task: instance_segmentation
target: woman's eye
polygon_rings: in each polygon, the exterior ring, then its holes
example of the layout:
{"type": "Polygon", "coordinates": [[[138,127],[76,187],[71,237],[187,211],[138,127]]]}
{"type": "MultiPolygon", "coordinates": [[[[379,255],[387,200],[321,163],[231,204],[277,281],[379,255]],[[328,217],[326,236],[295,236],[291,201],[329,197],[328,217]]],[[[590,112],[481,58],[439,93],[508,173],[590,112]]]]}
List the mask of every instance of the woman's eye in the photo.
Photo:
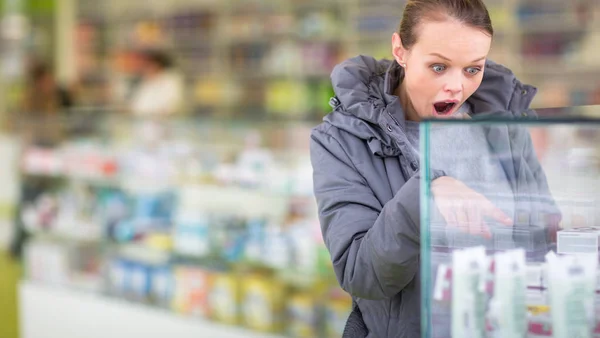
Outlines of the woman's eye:
{"type": "Polygon", "coordinates": [[[445,70],[447,68],[443,65],[435,65],[431,67],[434,72],[439,73],[445,70]]]}
{"type": "Polygon", "coordinates": [[[467,73],[471,74],[469,75],[474,75],[478,74],[481,70],[480,68],[472,67],[471,68],[467,68],[467,73]]]}

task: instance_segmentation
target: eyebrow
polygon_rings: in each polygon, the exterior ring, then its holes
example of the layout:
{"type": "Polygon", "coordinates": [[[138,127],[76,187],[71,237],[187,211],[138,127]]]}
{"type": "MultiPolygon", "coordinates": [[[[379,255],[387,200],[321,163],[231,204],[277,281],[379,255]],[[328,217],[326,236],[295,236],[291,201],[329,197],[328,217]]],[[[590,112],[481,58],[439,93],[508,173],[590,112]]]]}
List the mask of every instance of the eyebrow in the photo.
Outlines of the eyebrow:
{"type": "MultiPolygon", "coordinates": [[[[429,55],[436,56],[450,62],[453,61],[448,58],[438,53],[432,53],[429,55]]],[[[485,59],[487,57],[483,56],[485,57],[482,57],[472,61],[473,63],[476,62],[480,61],[485,59]]]]}

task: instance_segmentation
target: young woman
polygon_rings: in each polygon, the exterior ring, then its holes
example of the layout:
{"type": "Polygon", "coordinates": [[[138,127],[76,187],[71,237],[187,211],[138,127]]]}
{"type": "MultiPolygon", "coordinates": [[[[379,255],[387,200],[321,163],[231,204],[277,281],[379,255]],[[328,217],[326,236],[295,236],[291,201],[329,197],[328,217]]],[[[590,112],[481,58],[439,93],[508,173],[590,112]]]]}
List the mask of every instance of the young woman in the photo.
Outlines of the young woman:
{"type": "MultiPolygon", "coordinates": [[[[420,337],[420,327],[420,175],[418,123],[422,118],[475,118],[488,115],[509,117],[536,116],[529,106],[536,92],[535,88],[520,83],[509,69],[487,60],[492,41],[493,30],[488,11],[481,0],[408,0],[399,30],[392,38],[392,62],[361,56],[343,62],[333,70],[332,79],[336,95],[330,103],[334,109],[311,134],[311,150],[315,190],[322,230],[340,284],[354,299],[353,311],[346,326],[344,337],[420,337]]],[[[559,215],[550,196],[545,176],[537,160],[527,130],[505,125],[497,128],[446,129],[435,134],[441,148],[448,153],[432,173],[431,191],[440,217],[447,227],[489,242],[496,232],[513,228],[518,209],[530,216],[538,213],[533,204],[543,200],[546,215],[559,215]],[[483,182],[493,177],[503,177],[494,187],[512,197],[509,207],[501,208],[483,193],[464,183],[472,176],[483,182]],[[483,157],[497,161],[480,161],[483,157]]],[[[534,240],[526,236],[519,245],[530,243],[534,240]]],[[[537,226],[548,227],[540,219],[537,226]]]]}

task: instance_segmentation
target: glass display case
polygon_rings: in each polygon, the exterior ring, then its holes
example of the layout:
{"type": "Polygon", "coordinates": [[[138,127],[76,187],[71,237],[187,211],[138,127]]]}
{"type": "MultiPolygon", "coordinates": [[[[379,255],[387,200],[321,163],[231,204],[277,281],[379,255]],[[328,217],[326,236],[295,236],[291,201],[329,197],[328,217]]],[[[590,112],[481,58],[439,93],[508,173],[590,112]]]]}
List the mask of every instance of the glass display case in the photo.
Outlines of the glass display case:
{"type": "Polygon", "coordinates": [[[559,109],[538,110],[539,119],[503,118],[501,114],[475,117],[468,119],[432,120],[421,123],[422,189],[421,197],[422,321],[422,337],[597,337],[600,332],[598,268],[600,224],[600,127],[600,105],[559,109]]]}

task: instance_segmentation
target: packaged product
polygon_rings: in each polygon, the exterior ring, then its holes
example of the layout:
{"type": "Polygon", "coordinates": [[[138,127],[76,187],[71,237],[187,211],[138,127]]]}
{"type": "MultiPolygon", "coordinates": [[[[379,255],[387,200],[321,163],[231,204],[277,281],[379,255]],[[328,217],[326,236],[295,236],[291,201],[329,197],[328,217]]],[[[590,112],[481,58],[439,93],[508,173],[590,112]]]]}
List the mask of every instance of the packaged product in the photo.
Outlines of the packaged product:
{"type": "Polygon", "coordinates": [[[547,255],[547,272],[549,288],[550,304],[553,332],[553,336],[558,338],[575,337],[592,337],[592,333],[595,327],[594,314],[594,302],[597,268],[597,254],[587,254],[559,256],[550,251],[547,255]]]}
{"type": "Polygon", "coordinates": [[[109,262],[107,266],[108,284],[109,292],[116,295],[124,295],[126,291],[128,283],[128,272],[129,270],[127,262],[121,259],[114,259],[109,262]]]}
{"type": "Polygon", "coordinates": [[[251,263],[257,263],[261,262],[261,257],[262,257],[265,244],[265,234],[267,222],[265,219],[259,218],[252,218],[254,219],[249,219],[246,225],[247,227],[247,239],[246,244],[244,250],[244,260],[251,263]]]}
{"type": "Polygon", "coordinates": [[[288,236],[281,225],[273,223],[269,224],[265,232],[265,245],[262,259],[264,264],[274,269],[282,270],[289,266],[290,266],[291,253],[291,249],[288,236]]]}
{"type": "Polygon", "coordinates": [[[257,275],[249,275],[244,277],[242,287],[242,294],[241,307],[243,324],[249,328],[259,331],[266,332],[279,332],[282,327],[285,291],[283,285],[267,276],[257,275]]]}
{"type": "Polygon", "coordinates": [[[342,337],[345,326],[352,309],[352,298],[341,289],[337,288],[331,292],[324,307],[325,313],[324,328],[326,338],[335,338],[342,337]]]}
{"type": "Polygon", "coordinates": [[[440,302],[450,302],[451,298],[452,283],[452,270],[450,265],[444,264],[440,264],[437,269],[434,289],[433,292],[433,300],[440,302]]]}
{"type": "Polygon", "coordinates": [[[549,307],[540,308],[533,312],[530,311],[527,317],[528,323],[528,331],[527,338],[540,338],[553,337],[552,324],[552,319],[550,313],[549,307]]]}
{"type": "Polygon", "coordinates": [[[573,228],[560,230],[557,234],[557,253],[562,254],[594,253],[598,255],[600,243],[599,239],[600,235],[600,229],[591,227],[585,227],[583,228],[573,228]]]}
{"type": "Polygon", "coordinates": [[[203,317],[207,315],[207,297],[209,289],[209,282],[207,272],[199,268],[193,267],[179,266],[174,269],[174,283],[173,306],[177,312],[184,314],[203,317]]]}
{"type": "Polygon", "coordinates": [[[227,324],[236,325],[238,322],[238,312],[239,290],[238,279],[236,275],[223,272],[212,272],[210,275],[210,287],[208,297],[208,307],[210,319],[227,324]]]}
{"type": "Polygon", "coordinates": [[[544,284],[543,280],[543,276],[544,264],[540,263],[531,262],[526,265],[526,279],[528,288],[534,288],[538,289],[542,288],[544,284]]]}
{"type": "Polygon", "coordinates": [[[494,257],[494,295],[490,303],[490,309],[493,337],[525,337],[527,331],[526,304],[526,283],[525,250],[512,250],[502,253],[496,253],[494,257]]]}
{"type": "Polygon", "coordinates": [[[193,210],[183,207],[177,214],[175,222],[173,240],[174,250],[183,255],[195,257],[202,257],[207,256],[210,252],[210,242],[209,235],[210,217],[201,211],[193,210]]]}
{"type": "Polygon", "coordinates": [[[129,296],[138,301],[143,301],[147,300],[150,292],[150,276],[151,268],[147,265],[143,263],[136,262],[132,262],[128,265],[129,271],[129,282],[127,291],[128,291],[129,296]]]}
{"type": "Polygon", "coordinates": [[[286,309],[287,316],[286,321],[286,334],[292,337],[303,338],[310,338],[318,336],[316,305],[315,299],[310,294],[304,293],[297,293],[289,297],[287,302],[286,309]]]}
{"type": "Polygon", "coordinates": [[[157,266],[153,267],[152,271],[151,280],[151,289],[150,293],[151,299],[155,304],[162,306],[167,306],[172,297],[174,285],[173,274],[170,267],[167,265],[162,266],[157,266]]]}
{"type": "Polygon", "coordinates": [[[454,251],[452,255],[452,337],[461,337],[484,338],[486,334],[485,317],[486,296],[485,291],[487,270],[489,265],[484,247],[475,247],[454,251]]]}

